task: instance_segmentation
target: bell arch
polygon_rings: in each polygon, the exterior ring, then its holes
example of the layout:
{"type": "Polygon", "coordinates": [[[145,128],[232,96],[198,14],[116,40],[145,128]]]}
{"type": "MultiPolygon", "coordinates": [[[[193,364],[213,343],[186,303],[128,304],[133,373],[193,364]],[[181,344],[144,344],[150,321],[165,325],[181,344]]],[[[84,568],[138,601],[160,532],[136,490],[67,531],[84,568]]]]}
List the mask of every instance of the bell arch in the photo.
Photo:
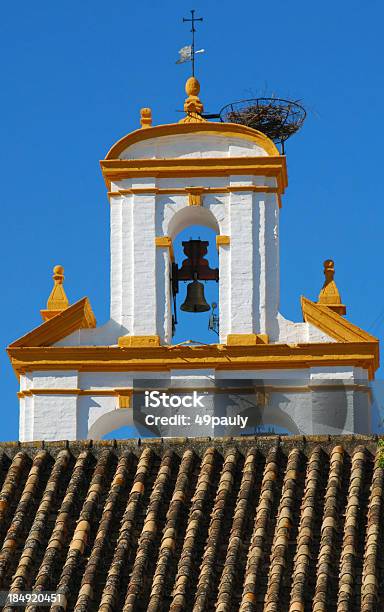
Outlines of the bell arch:
{"type": "Polygon", "coordinates": [[[178,322],[175,328],[175,333],[173,339],[173,345],[188,340],[210,344],[218,343],[218,337],[208,325],[213,313],[217,318],[218,314],[217,308],[220,292],[219,286],[220,278],[220,271],[217,279],[215,272],[220,269],[219,256],[216,247],[216,228],[209,227],[200,224],[187,226],[176,235],[173,242],[174,246],[175,259],[177,263],[179,276],[176,313],[178,322]],[[202,276],[184,278],[185,269],[183,264],[190,262],[189,256],[194,252],[196,246],[197,252],[201,253],[201,262],[207,263],[206,270],[204,264],[201,268],[202,276]],[[212,310],[212,304],[216,305],[212,310]],[[196,245],[191,248],[192,244],[196,245]]]}
{"type": "MultiPolygon", "coordinates": [[[[162,231],[172,245],[176,263],[180,266],[186,255],[178,249],[174,248],[181,233],[189,228],[193,228],[192,232],[198,235],[197,227],[213,231],[213,239],[209,238],[210,246],[215,248],[218,243],[217,238],[226,229],[227,217],[225,211],[225,206],[223,202],[209,196],[204,201],[204,205],[188,205],[181,207],[165,206],[162,224],[162,231]]],[[[164,252],[158,252],[157,261],[159,268],[164,270],[164,275],[157,274],[158,287],[157,292],[158,327],[164,329],[164,335],[167,344],[174,344],[172,329],[173,300],[172,291],[172,266],[171,258],[164,259],[164,252]],[[158,281],[164,277],[164,281],[158,281]]],[[[219,301],[221,302],[221,296],[225,296],[229,289],[228,282],[229,274],[227,253],[223,253],[223,249],[219,249],[219,262],[212,267],[218,267],[220,271],[218,284],[219,292],[219,301]]],[[[220,340],[213,337],[208,341],[213,343],[220,340]]],[[[228,299],[224,298],[223,304],[228,305],[228,299]]],[[[223,328],[225,333],[226,324],[223,318],[223,328]]],[[[181,302],[178,298],[178,314],[181,302]]],[[[219,311],[214,314],[220,316],[220,303],[219,311]]],[[[191,235],[183,239],[188,240],[191,235]]],[[[204,286],[210,286],[209,282],[204,286]]]]}
{"type": "Polygon", "coordinates": [[[187,206],[175,212],[167,222],[165,234],[169,236],[172,240],[181,232],[188,227],[195,225],[204,226],[213,230],[216,234],[220,234],[220,230],[219,223],[216,217],[210,209],[200,206],[187,206]]]}

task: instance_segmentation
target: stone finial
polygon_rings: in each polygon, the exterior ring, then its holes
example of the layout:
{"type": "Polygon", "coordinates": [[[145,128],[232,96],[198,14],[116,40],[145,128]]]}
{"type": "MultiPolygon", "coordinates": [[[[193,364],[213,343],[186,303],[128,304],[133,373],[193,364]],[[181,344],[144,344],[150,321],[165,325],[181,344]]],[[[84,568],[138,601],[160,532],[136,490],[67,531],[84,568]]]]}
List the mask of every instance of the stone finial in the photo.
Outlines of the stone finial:
{"type": "Polygon", "coordinates": [[[324,271],[325,279],[324,284],[319,294],[318,303],[326,306],[341,315],[346,315],[346,306],[342,304],[340,294],[334,280],[335,270],[334,261],[330,259],[324,260],[324,271]]]}
{"type": "Polygon", "coordinates": [[[63,286],[64,276],[64,268],[60,265],[56,265],[53,269],[53,275],[54,285],[47,302],[47,310],[41,310],[41,314],[44,321],[49,320],[64,310],[70,305],[63,286]]]}
{"type": "Polygon", "coordinates": [[[184,106],[184,110],[187,116],[180,120],[180,123],[205,122],[207,121],[200,115],[203,111],[203,105],[198,96],[200,89],[200,85],[198,80],[194,77],[190,77],[187,81],[185,86],[185,90],[188,96],[185,101],[184,106]]]}
{"type": "Polygon", "coordinates": [[[152,125],[152,112],[150,108],[142,108],[140,111],[140,116],[141,128],[150,128],[152,125]]]}

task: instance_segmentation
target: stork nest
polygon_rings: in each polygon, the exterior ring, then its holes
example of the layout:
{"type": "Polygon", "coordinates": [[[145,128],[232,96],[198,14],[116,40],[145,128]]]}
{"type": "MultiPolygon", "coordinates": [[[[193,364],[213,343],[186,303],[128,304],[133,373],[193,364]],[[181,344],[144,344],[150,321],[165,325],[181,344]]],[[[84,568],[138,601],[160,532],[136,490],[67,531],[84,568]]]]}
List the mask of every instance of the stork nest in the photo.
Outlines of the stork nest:
{"type": "Polygon", "coordinates": [[[220,111],[220,117],[223,121],[245,125],[260,131],[276,142],[284,142],[300,129],[306,117],[306,111],[298,102],[285,100],[276,98],[258,98],[233,103],[226,106],[220,111]]]}

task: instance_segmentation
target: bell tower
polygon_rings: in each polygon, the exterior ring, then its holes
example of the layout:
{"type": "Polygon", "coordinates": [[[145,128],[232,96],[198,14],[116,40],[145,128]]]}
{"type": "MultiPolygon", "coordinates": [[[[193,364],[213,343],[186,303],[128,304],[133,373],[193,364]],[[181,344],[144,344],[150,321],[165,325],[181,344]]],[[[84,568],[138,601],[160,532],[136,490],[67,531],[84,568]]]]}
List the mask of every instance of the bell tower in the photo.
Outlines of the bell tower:
{"type": "MultiPolygon", "coordinates": [[[[296,434],[363,433],[370,431],[370,403],[369,384],[379,364],[377,339],[349,322],[335,280],[335,264],[330,258],[324,262],[325,282],[317,301],[301,298],[303,321],[288,321],[279,311],[279,218],[287,182],[286,158],[266,134],[243,123],[232,108],[225,122],[208,121],[203,111],[198,80],[193,75],[186,83],[185,115],[179,122],[153,126],[151,108],[142,108],[140,126],[114,144],[100,164],[110,204],[111,265],[110,320],[98,327],[87,297],[69,305],[63,286],[63,267],[54,268],[54,284],[41,325],[10,345],[7,350],[20,381],[20,441],[99,438],[124,425],[135,426],[132,404],[137,380],[150,379],[155,386],[198,384],[201,391],[213,384],[225,385],[234,379],[247,382],[258,398],[255,405],[262,421],[296,434]],[[219,282],[219,341],[208,345],[172,345],[174,302],[192,317],[206,306],[203,282],[219,282]],[[193,224],[213,229],[219,254],[218,270],[209,262],[205,240],[185,240],[183,257],[175,259],[174,241],[181,232],[193,224]],[[187,298],[181,305],[178,294],[178,282],[189,282],[187,298]]],[[[190,429],[179,429],[175,435],[193,435],[190,429]]]]}
{"type": "MultiPolygon", "coordinates": [[[[180,231],[191,224],[205,225],[215,231],[220,262],[219,293],[220,342],[254,344],[278,338],[279,274],[279,256],[278,231],[281,197],[287,184],[286,161],[270,138],[243,125],[207,122],[202,116],[203,106],[198,96],[200,88],[198,80],[191,76],[186,85],[185,117],[180,123],[153,127],[146,122],[141,129],[127,136],[115,144],[101,163],[111,205],[111,317],[126,330],[119,341],[122,346],[172,344],[172,290],[176,285],[173,240],[180,231]]],[[[148,109],[143,109],[142,120],[148,117],[148,109]]],[[[198,275],[189,279],[198,282],[198,275]]]]}

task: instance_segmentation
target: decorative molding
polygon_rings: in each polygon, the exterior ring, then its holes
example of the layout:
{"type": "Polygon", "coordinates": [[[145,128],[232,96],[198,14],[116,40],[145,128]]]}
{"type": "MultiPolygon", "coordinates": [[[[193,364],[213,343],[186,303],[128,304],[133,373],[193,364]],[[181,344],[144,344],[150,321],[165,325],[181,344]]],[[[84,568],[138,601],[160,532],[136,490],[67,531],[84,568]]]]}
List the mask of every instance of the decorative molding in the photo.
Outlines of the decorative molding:
{"type": "Polygon", "coordinates": [[[185,86],[185,90],[188,96],[184,104],[184,110],[187,116],[183,118],[178,123],[191,123],[206,122],[207,120],[202,117],[203,105],[200,100],[198,96],[200,89],[200,84],[198,80],[192,75],[187,81],[185,86]]]}
{"type": "Polygon", "coordinates": [[[227,337],[227,346],[250,346],[258,344],[268,344],[269,339],[267,334],[228,334],[227,337]]]}
{"type": "Polygon", "coordinates": [[[174,262],[175,258],[174,257],[174,253],[172,241],[170,237],[166,236],[162,236],[158,237],[155,237],[155,243],[156,247],[167,248],[168,248],[171,261],[174,262]]]}
{"type": "Polygon", "coordinates": [[[134,347],[156,347],[160,346],[160,339],[158,335],[148,335],[142,336],[128,335],[126,336],[122,336],[118,338],[118,346],[121,347],[133,348],[134,347]]]}
{"type": "Polygon", "coordinates": [[[216,238],[216,246],[218,250],[220,246],[226,246],[230,245],[230,236],[226,235],[217,235],[216,238]]]}
{"type": "MultiPolygon", "coordinates": [[[[277,181],[278,194],[284,193],[287,183],[286,159],[282,156],[266,157],[202,158],[155,159],[131,159],[127,160],[115,159],[107,159],[100,162],[102,171],[108,190],[110,191],[111,182],[116,182],[120,180],[135,177],[184,178],[241,175],[247,175],[275,177],[277,181]]],[[[150,129],[140,130],[141,133],[147,134],[150,129]]],[[[240,189],[233,186],[235,191],[240,189]]]]}
{"type": "Polygon", "coordinates": [[[140,118],[141,128],[143,129],[147,129],[151,127],[152,125],[152,112],[150,108],[142,108],[140,111],[140,118]]]}
{"type": "Polygon", "coordinates": [[[203,204],[203,198],[202,194],[204,193],[204,187],[187,187],[186,190],[188,194],[188,205],[191,206],[202,206],[203,204]]]}
{"type": "Polygon", "coordinates": [[[304,322],[310,323],[325,333],[339,342],[346,343],[352,342],[357,343],[374,343],[378,346],[378,339],[353,324],[336,312],[323,304],[315,303],[304,297],[301,297],[301,303],[304,322]]]}
{"type": "MultiPolygon", "coordinates": [[[[50,396],[55,395],[90,396],[113,396],[119,398],[125,398],[125,403],[130,405],[130,400],[133,392],[132,388],[101,389],[70,389],[66,388],[62,389],[56,388],[33,388],[17,392],[17,397],[20,399],[28,397],[43,395],[48,395],[50,396]]],[[[118,407],[130,407],[129,405],[123,406],[118,407]]]]}
{"type": "MultiPolygon", "coordinates": [[[[130,195],[134,194],[141,195],[157,194],[162,195],[187,195],[191,191],[191,187],[175,188],[167,188],[147,187],[145,188],[137,188],[119,189],[115,191],[109,191],[107,195],[110,197],[119,197],[123,195],[130,195]]],[[[223,187],[199,187],[204,195],[212,193],[213,194],[240,192],[273,193],[278,193],[278,188],[276,187],[264,185],[230,185],[223,187]]]]}
{"type": "Polygon", "coordinates": [[[324,269],[325,281],[318,297],[318,304],[325,305],[332,310],[341,315],[346,315],[346,306],[342,303],[339,291],[334,280],[335,270],[334,265],[334,261],[330,259],[324,260],[324,269]]]}
{"type": "Polygon", "coordinates": [[[49,346],[76,331],[83,328],[92,328],[96,327],[96,320],[94,315],[88,298],[83,298],[52,318],[44,322],[39,326],[30,332],[13,342],[9,347],[30,347],[49,346]]]}
{"type": "Polygon", "coordinates": [[[123,348],[114,346],[100,347],[8,347],[8,355],[17,374],[39,370],[115,371],[168,371],[172,369],[193,369],[214,368],[220,370],[272,369],[295,368],[307,368],[317,366],[326,366],[333,367],[343,365],[350,365],[368,370],[370,378],[374,378],[374,373],[379,366],[378,343],[376,339],[371,342],[308,343],[294,345],[280,344],[228,345],[182,346],[158,346],[141,344],[135,337],[136,346],[127,345],[123,348]]]}
{"type": "Polygon", "coordinates": [[[117,402],[118,408],[122,409],[126,409],[131,407],[132,401],[133,389],[118,389],[120,390],[116,390],[117,394],[117,402]]]}
{"type": "MultiPolygon", "coordinates": [[[[360,391],[370,393],[371,389],[368,384],[356,383],[340,380],[330,381],[325,384],[323,380],[320,384],[316,379],[309,384],[297,385],[299,384],[289,384],[287,380],[284,385],[278,384],[264,384],[260,386],[256,385],[241,388],[242,393],[261,392],[273,392],[277,390],[280,392],[307,392],[340,389],[338,388],[355,390],[358,385],[360,391]]],[[[131,399],[135,393],[142,393],[142,390],[136,390],[132,388],[100,389],[59,389],[49,388],[45,389],[41,388],[37,389],[31,389],[17,392],[16,394],[19,399],[36,395],[74,395],[79,396],[128,397],[131,399]]],[[[230,391],[238,391],[239,387],[223,386],[210,388],[208,393],[220,394],[224,394],[230,391]]],[[[181,387],[179,388],[172,386],[173,393],[184,393],[189,390],[192,392],[196,387],[181,387]]],[[[222,383],[223,379],[219,379],[222,383]]]]}
{"type": "Polygon", "coordinates": [[[271,139],[261,132],[240,124],[226,123],[198,122],[200,123],[176,123],[154,126],[144,130],[140,129],[128,134],[115,143],[106,155],[106,160],[117,159],[123,151],[132,145],[145,140],[168,136],[190,134],[208,134],[217,136],[242,138],[255,143],[265,150],[269,156],[280,156],[278,149],[271,139]]]}
{"type": "Polygon", "coordinates": [[[53,270],[53,275],[54,285],[47,302],[47,308],[40,311],[43,321],[47,321],[68,308],[69,302],[63,286],[64,276],[64,268],[60,265],[56,265],[53,270]]]}

